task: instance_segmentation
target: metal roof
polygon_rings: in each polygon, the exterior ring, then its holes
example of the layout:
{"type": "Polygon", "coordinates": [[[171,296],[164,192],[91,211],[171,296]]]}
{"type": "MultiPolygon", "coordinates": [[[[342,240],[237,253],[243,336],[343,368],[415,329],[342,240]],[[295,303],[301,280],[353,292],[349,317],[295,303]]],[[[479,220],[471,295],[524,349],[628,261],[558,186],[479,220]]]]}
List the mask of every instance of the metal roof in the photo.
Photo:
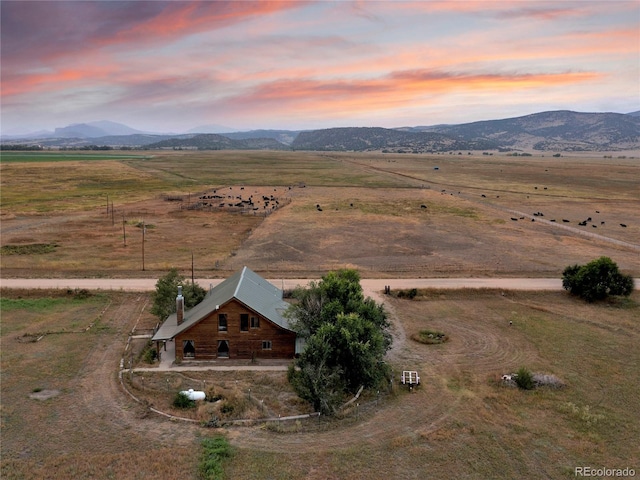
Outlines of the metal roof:
{"type": "Polygon", "coordinates": [[[250,309],[284,329],[292,331],[284,314],[289,304],[282,299],[282,291],[245,266],[242,270],[237,272],[209,291],[201,303],[185,312],[183,322],[178,326],[176,312],[168,317],[151,340],[165,340],[172,339],[178,334],[190,328],[211,313],[231,300],[236,299],[250,309]]]}

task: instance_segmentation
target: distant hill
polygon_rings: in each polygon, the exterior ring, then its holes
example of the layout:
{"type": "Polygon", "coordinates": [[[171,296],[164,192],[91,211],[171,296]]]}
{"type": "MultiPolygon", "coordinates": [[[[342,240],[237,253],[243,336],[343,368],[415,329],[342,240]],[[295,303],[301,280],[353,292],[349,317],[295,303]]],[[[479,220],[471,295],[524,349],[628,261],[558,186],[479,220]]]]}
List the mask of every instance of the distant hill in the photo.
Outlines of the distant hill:
{"type": "Polygon", "coordinates": [[[182,138],[176,137],[154,143],[148,144],[144,148],[152,149],[173,148],[177,149],[182,148],[195,148],[199,150],[221,150],[225,149],[244,150],[271,149],[269,150],[284,150],[289,149],[289,147],[271,138],[252,138],[241,140],[235,140],[222,135],[212,134],[202,134],[198,135],[194,135],[189,138],[182,138]]]}
{"type": "Polygon", "coordinates": [[[205,134],[209,133],[220,134],[224,134],[234,132],[238,130],[221,125],[215,124],[208,124],[206,125],[201,125],[193,128],[187,131],[188,134],[205,134]]]}
{"type": "Polygon", "coordinates": [[[348,127],[319,130],[300,133],[293,142],[291,146],[295,150],[340,151],[373,151],[380,150],[392,152],[410,152],[415,153],[436,152],[452,150],[485,150],[497,148],[497,143],[483,139],[464,140],[440,133],[403,131],[394,129],[359,127],[348,127]]]}
{"type": "Polygon", "coordinates": [[[99,121],[95,122],[74,124],[60,128],[56,128],[53,134],[54,137],[69,138],[95,138],[118,135],[118,136],[125,135],[142,134],[143,132],[129,127],[123,124],[107,121],[99,121]]]}
{"type": "Polygon", "coordinates": [[[542,151],[598,151],[636,149],[640,147],[640,116],[611,113],[583,113],[568,111],[550,111],[508,119],[476,122],[458,125],[450,125],[427,127],[420,127],[420,131],[441,133],[462,140],[486,139],[494,142],[504,149],[530,149],[542,151]]]}
{"type": "MultiPolygon", "coordinates": [[[[84,138],[76,137],[60,138],[54,137],[33,139],[33,143],[46,147],[78,148],[87,147],[93,145],[115,147],[113,148],[124,147],[139,148],[151,143],[154,143],[172,138],[175,136],[169,135],[135,134],[130,135],[114,135],[91,138],[84,138]]],[[[2,142],[8,144],[15,143],[26,143],[25,140],[19,139],[11,141],[4,141],[2,142]]]]}
{"type": "Polygon", "coordinates": [[[226,137],[233,139],[241,140],[255,138],[269,138],[277,140],[277,141],[286,145],[291,145],[300,132],[301,131],[279,130],[254,130],[250,131],[242,132],[222,133],[226,137]]]}
{"type": "MultiPolygon", "coordinates": [[[[100,146],[142,148],[191,148],[217,150],[224,149],[286,149],[332,151],[372,151],[418,153],[482,150],[561,152],[566,151],[586,152],[640,150],[640,111],[625,114],[611,113],[584,113],[568,111],[550,111],[519,117],[454,125],[410,126],[392,129],[369,127],[332,128],[312,131],[262,130],[222,133],[198,132],[179,135],[171,134],[152,134],[134,129],[122,124],[106,121],[74,124],[48,132],[39,132],[38,134],[2,137],[2,145],[40,145],[44,147],[82,148],[94,145],[100,146]]],[[[210,125],[196,128],[221,128],[225,127],[210,125]]]]}

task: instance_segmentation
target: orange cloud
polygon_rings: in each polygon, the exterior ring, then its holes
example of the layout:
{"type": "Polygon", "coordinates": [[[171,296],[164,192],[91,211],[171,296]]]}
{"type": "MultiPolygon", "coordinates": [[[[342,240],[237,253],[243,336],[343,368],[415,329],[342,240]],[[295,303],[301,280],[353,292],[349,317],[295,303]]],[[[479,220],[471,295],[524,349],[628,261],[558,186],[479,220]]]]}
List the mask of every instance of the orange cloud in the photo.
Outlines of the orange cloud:
{"type": "Polygon", "coordinates": [[[1,96],[6,97],[17,95],[35,93],[42,90],[49,92],[71,88],[75,84],[84,84],[92,82],[98,84],[116,73],[119,69],[114,65],[92,65],[91,68],[82,68],[78,67],[64,68],[45,73],[23,74],[7,74],[3,76],[1,96]]]}
{"type": "Polygon", "coordinates": [[[359,110],[363,112],[402,107],[422,102],[427,98],[448,93],[477,92],[491,92],[500,93],[539,88],[551,88],[587,82],[599,78],[599,74],[594,73],[522,74],[501,75],[495,74],[455,74],[417,70],[411,71],[397,72],[385,77],[377,79],[345,81],[297,80],[282,80],[260,85],[253,90],[232,98],[228,98],[217,104],[232,110],[286,108],[295,106],[310,111],[331,111],[335,112],[359,110]]]}

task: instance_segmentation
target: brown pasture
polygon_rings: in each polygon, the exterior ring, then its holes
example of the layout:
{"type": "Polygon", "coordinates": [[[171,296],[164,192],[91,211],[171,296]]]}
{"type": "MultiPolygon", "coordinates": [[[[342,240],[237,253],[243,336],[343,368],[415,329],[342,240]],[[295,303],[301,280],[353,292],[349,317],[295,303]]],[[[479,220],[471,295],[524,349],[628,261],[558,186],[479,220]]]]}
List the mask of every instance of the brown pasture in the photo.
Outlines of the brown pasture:
{"type": "Polygon", "coordinates": [[[640,194],[637,187],[640,165],[637,159],[524,157],[469,155],[403,155],[284,152],[155,152],[143,159],[49,162],[0,164],[2,179],[2,221],[0,228],[2,246],[54,244],[54,252],[28,255],[1,255],[2,276],[158,277],[174,266],[188,276],[193,255],[196,276],[223,277],[245,265],[269,277],[316,277],[329,270],[348,266],[358,269],[363,277],[504,276],[558,276],[565,265],[585,262],[606,254],[628,273],[639,276],[640,194]],[[276,196],[283,205],[266,216],[262,204],[258,210],[213,207],[189,211],[200,195],[214,191],[231,197],[276,196]],[[147,224],[143,252],[142,224],[147,224]],[[577,225],[591,216],[587,226],[577,225]],[[542,211],[544,218],[531,215],[542,211]]]}
{"type": "MultiPolygon", "coordinates": [[[[588,305],[559,292],[431,291],[413,301],[381,297],[394,320],[394,347],[387,357],[395,371],[419,369],[424,384],[411,393],[396,386],[378,397],[370,394],[336,421],[302,422],[213,430],[156,416],[145,407],[149,404],[170,411],[171,388],[217,384],[227,396],[242,400],[248,389],[268,400],[266,410],[274,415],[306,412],[307,407],[296,402],[283,379],[277,375],[194,373],[184,376],[147,372],[124,381],[146,404],[138,404],[122,390],[117,369],[122,356],[136,358],[144,342],[133,341],[125,352],[129,331],[151,329],[157,320],[148,313],[148,295],[106,291],[80,302],[55,303],[45,307],[4,308],[5,298],[73,297],[77,292],[26,292],[2,290],[1,371],[2,478],[197,478],[198,442],[203,435],[227,434],[236,452],[224,468],[229,479],[489,478],[573,478],[575,466],[640,467],[636,438],[640,437],[638,418],[638,291],[628,301],[588,305]],[[556,375],[568,384],[565,389],[523,392],[500,385],[499,376],[521,367],[556,375]],[[422,345],[409,338],[423,328],[441,331],[451,338],[443,345],[422,345]]],[[[154,152],[144,159],[0,163],[1,201],[0,246],[55,245],[53,253],[1,254],[2,277],[158,277],[174,266],[189,277],[192,256],[197,277],[225,277],[245,264],[268,278],[315,278],[333,268],[355,267],[363,277],[558,276],[566,265],[608,255],[627,273],[639,277],[640,195],[637,187],[640,165],[636,159],[310,153],[292,152],[154,152]],[[213,190],[287,199],[267,216],[226,208],[187,209],[199,196],[213,190]],[[142,271],[142,222],[147,226],[142,271]],[[592,216],[586,228],[577,223],[592,216]],[[527,218],[540,210],[545,217],[527,218]]],[[[190,416],[200,420],[213,412],[201,408],[190,416]]],[[[264,413],[249,405],[244,412],[252,418],[264,413]]]]}
{"type": "Polygon", "coordinates": [[[640,436],[638,386],[639,293],[635,292],[630,300],[588,305],[561,292],[423,291],[413,301],[381,296],[394,324],[394,345],[387,358],[396,373],[395,383],[379,393],[363,396],[336,420],[292,421],[211,429],[190,423],[170,420],[149,411],[145,405],[202,421],[220,410],[212,403],[185,415],[168,405],[172,394],[182,388],[211,388],[231,401],[248,419],[308,412],[308,407],[292,399],[283,373],[237,372],[135,372],[122,372],[128,389],[145,403],[137,403],[123,391],[117,374],[120,358],[137,358],[140,346],[125,350],[129,332],[143,333],[156,322],[148,312],[148,294],[105,292],[76,301],[77,292],[2,290],[2,478],[196,478],[200,437],[223,434],[229,438],[235,454],[225,465],[227,479],[279,479],[440,478],[573,478],[575,466],[607,465],[613,468],[638,467],[640,460],[636,439],[640,436]],[[500,384],[500,376],[521,367],[558,376],[567,386],[559,390],[543,388],[528,393],[500,384]],[[411,334],[426,328],[443,331],[450,341],[439,345],[427,345],[410,340],[411,334]],[[422,384],[412,392],[398,384],[399,373],[406,369],[419,371],[422,384]],[[26,300],[25,306],[6,303],[19,298],[26,300]],[[254,407],[258,399],[265,399],[265,410],[254,407]]]}

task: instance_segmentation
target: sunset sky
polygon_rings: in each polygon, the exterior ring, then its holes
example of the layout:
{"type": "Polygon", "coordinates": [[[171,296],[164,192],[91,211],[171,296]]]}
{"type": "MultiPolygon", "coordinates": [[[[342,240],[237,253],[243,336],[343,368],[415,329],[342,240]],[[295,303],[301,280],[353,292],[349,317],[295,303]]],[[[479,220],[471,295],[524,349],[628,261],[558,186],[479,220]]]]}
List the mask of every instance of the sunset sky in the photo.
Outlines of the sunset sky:
{"type": "Polygon", "coordinates": [[[237,129],[308,129],[347,126],[394,127],[466,122],[519,116],[549,110],[626,113],[640,110],[640,1],[417,1],[302,2],[79,1],[1,1],[1,133],[22,133],[99,120],[119,122],[144,131],[181,133],[199,125],[215,124],[237,129]]]}

